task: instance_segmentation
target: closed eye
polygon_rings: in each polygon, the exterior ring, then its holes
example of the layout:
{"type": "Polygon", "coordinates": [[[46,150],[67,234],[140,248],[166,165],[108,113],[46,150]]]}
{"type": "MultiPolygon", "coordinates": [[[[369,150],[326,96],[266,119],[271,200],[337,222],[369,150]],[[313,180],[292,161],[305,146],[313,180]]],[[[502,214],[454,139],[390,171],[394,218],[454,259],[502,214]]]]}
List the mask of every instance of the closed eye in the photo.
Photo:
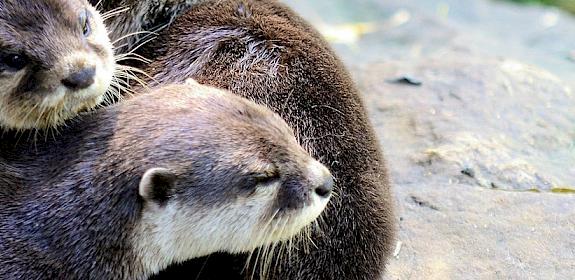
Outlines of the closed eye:
{"type": "Polygon", "coordinates": [[[263,173],[255,174],[254,177],[256,184],[261,185],[268,185],[277,181],[280,179],[279,172],[278,173],[275,169],[272,171],[265,172],[263,173]]]}

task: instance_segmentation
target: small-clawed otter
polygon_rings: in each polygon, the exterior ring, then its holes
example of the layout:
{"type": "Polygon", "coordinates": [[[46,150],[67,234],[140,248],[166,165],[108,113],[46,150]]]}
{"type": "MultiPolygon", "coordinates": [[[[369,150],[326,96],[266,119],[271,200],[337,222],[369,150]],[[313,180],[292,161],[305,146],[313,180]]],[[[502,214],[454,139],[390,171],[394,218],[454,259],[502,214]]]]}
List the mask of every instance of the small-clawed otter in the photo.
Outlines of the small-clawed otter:
{"type": "MultiPolygon", "coordinates": [[[[182,11],[169,27],[160,32],[159,38],[138,52],[153,61],[151,64],[142,66],[160,84],[179,82],[191,77],[203,83],[223,88],[267,106],[282,116],[296,132],[299,140],[317,158],[321,158],[335,175],[337,196],[323,214],[320,229],[313,232],[314,245],[308,249],[292,250],[291,258],[277,258],[267,276],[271,279],[347,279],[378,279],[385,269],[385,263],[393,248],[395,220],[389,182],[383,158],[359,94],[350,76],[329,46],[314,29],[286,6],[275,0],[223,0],[203,1],[169,0],[124,0],[120,3],[135,10],[112,20],[111,26],[121,26],[123,22],[139,23],[145,26],[160,26],[174,15],[165,15],[164,11],[182,11]],[[186,10],[170,9],[193,2],[202,2],[186,10]],[[159,13],[157,9],[142,10],[142,6],[163,8],[159,13]]],[[[251,276],[242,270],[245,257],[220,254],[204,258],[165,271],[157,278],[174,279],[183,274],[188,279],[240,279],[251,276]]],[[[113,0],[102,0],[102,6],[110,9],[116,7],[113,0]]],[[[140,30],[130,24],[127,29],[140,30]]],[[[119,28],[110,32],[126,30],[119,28]]]]}
{"type": "Polygon", "coordinates": [[[85,0],[1,0],[0,5],[0,129],[7,130],[41,129],[54,127],[77,115],[79,111],[93,108],[102,102],[111,83],[115,67],[113,48],[101,17],[95,9],[85,0]]]}
{"type": "Polygon", "coordinates": [[[0,142],[0,159],[11,168],[10,173],[0,172],[0,182],[4,182],[0,192],[0,279],[144,279],[171,264],[217,252],[246,253],[256,247],[291,238],[318,217],[328,203],[333,185],[333,180],[329,171],[300,147],[291,130],[282,119],[264,107],[229,93],[196,84],[169,86],[74,121],[57,140],[26,145],[14,145],[0,142]]]}

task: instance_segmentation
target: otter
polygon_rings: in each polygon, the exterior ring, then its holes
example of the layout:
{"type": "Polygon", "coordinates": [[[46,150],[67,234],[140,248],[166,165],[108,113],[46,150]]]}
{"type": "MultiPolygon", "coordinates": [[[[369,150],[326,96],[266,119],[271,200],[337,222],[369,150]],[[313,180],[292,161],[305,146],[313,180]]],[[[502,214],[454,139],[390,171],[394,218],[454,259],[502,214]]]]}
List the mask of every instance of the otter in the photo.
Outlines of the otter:
{"type": "Polygon", "coordinates": [[[56,128],[82,111],[94,108],[103,101],[114,76],[115,66],[113,47],[100,14],[85,0],[72,1],[66,0],[2,0],[0,4],[0,130],[18,130],[56,128]]]}
{"type": "MultiPolygon", "coordinates": [[[[330,47],[316,30],[285,5],[276,0],[216,0],[196,1],[187,9],[170,9],[191,3],[183,0],[123,0],[120,5],[130,7],[133,11],[109,20],[120,25],[127,21],[145,26],[160,26],[171,23],[159,33],[158,38],[135,52],[153,61],[148,65],[137,65],[151,75],[150,86],[180,82],[191,77],[202,83],[229,90],[233,93],[263,104],[277,113],[294,129],[301,144],[316,158],[321,158],[336,178],[336,196],[321,217],[322,223],[312,231],[314,246],[307,248],[301,244],[295,244],[290,256],[286,257],[279,253],[267,274],[267,279],[379,279],[385,270],[386,262],[394,246],[395,219],[389,179],[379,145],[358,91],[348,73],[330,47]],[[163,7],[162,11],[180,11],[168,16],[154,8],[149,12],[142,9],[142,1],[148,6],[163,7]]],[[[178,279],[181,274],[187,279],[236,279],[253,278],[243,267],[247,255],[214,254],[163,270],[155,279],[178,279]]],[[[102,0],[102,7],[109,9],[117,7],[114,0],[102,0]]],[[[119,37],[124,28],[109,30],[121,33],[113,36],[119,37]]],[[[139,30],[131,24],[128,29],[139,30]]]]}
{"type": "Polygon", "coordinates": [[[333,179],[328,169],[304,151],[295,138],[293,132],[281,118],[264,107],[227,92],[196,84],[166,86],[96,113],[81,116],[70,125],[60,137],[46,142],[14,145],[9,141],[0,142],[0,158],[12,171],[0,173],[0,182],[6,182],[0,189],[0,273],[2,279],[144,279],[172,264],[218,252],[240,253],[294,237],[318,217],[329,201],[333,187],[333,179]]]}

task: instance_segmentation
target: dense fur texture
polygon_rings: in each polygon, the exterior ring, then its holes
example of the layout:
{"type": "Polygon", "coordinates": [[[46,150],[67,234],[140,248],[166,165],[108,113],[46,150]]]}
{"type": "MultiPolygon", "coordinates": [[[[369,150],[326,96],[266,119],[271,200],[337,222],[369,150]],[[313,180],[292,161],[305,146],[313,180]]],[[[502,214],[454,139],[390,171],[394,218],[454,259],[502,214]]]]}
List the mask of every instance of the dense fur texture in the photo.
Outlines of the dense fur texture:
{"type": "Polygon", "coordinates": [[[89,0],[89,2],[101,9],[107,11],[111,16],[107,22],[110,30],[115,30],[110,34],[113,41],[121,42],[117,46],[117,51],[123,53],[131,50],[142,42],[147,40],[153,37],[155,32],[159,32],[173,21],[177,15],[189,7],[206,0],[159,0],[145,1],[123,0],[89,0]]]}
{"type": "Polygon", "coordinates": [[[6,134],[0,142],[0,279],[144,279],[174,263],[216,252],[241,253],[292,237],[317,218],[328,202],[333,182],[327,169],[308,155],[298,144],[291,130],[282,119],[265,108],[234,95],[195,84],[186,86],[172,85],[80,119],[72,124],[58,139],[19,145],[6,134]]]}
{"type": "MultiPolygon", "coordinates": [[[[283,4],[272,0],[226,0],[222,1],[206,1],[187,10],[160,34],[159,38],[139,52],[154,62],[149,65],[141,65],[154,78],[152,85],[179,82],[192,77],[203,83],[231,90],[232,92],[264,104],[282,116],[296,132],[303,146],[329,166],[337,181],[336,190],[338,194],[322,217],[320,228],[313,233],[314,244],[308,251],[302,248],[292,251],[290,257],[277,256],[270,272],[266,276],[270,279],[347,279],[378,279],[384,271],[386,262],[394,243],[394,217],[388,177],[378,143],[359,95],[349,75],[327,44],[315,30],[283,4]]],[[[239,279],[252,277],[243,268],[245,257],[219,254],[184,264],[161,273],[156,279],[173,279],[180,275],[186,279],[239,279]]]]}
{"type": "Polygon", "coordinates": [[[102,19],[97,11],[85,0],[72,1],[66,0],[2,0],[0,4],[0,129],[39,129],[55,127],[76,116],[80,111],[94,108],[102,102],[111,83],[115,69],[113,49],[102,19]]]}

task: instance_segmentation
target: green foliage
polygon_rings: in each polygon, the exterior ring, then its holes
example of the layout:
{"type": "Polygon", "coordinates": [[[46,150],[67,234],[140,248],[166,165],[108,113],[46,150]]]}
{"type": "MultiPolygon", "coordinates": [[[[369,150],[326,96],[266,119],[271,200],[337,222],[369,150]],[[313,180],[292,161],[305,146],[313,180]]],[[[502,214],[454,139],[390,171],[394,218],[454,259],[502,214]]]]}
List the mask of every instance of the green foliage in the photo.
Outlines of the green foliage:
{"type": "Polygon", "coordinates": [[[507,0],[510,1],[519,3],[536,4],[540,4],[556,6],[573,13],[575,13],[575,0],[507,0]]]}

